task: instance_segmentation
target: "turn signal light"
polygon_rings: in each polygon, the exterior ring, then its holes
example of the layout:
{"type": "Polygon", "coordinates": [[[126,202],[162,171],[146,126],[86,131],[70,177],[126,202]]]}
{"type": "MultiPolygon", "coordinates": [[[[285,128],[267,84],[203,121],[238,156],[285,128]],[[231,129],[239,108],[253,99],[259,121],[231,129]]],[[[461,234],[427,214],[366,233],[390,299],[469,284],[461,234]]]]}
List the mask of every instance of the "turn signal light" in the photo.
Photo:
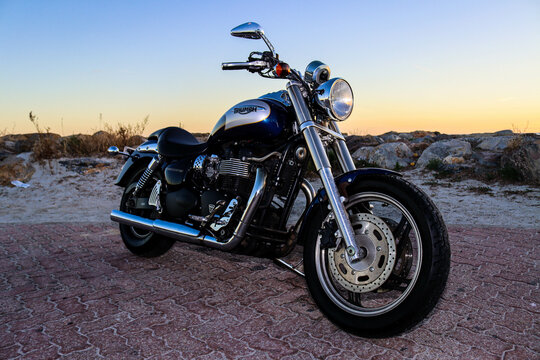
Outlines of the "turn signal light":
{"type": "Polygon", "coordinates": [[[276,65],[274,69],[275,74],[280,78],[286,78],[291,72],[290,66],[286,63],[281,62],[276,65]]]}

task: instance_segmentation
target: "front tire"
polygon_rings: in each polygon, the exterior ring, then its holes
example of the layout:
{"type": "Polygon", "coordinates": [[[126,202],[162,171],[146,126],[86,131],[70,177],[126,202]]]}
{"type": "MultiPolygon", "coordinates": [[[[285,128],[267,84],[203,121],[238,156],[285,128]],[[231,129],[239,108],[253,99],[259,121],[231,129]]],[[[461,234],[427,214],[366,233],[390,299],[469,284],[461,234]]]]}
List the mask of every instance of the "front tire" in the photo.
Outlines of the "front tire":
{"type": "MultiPolygon", "coordinates": [[[[122,239],[124,244],[129,251],[138,256],[145,257],[157,257],[167,252],[173,245],[175,241],[173,239],[148,231],[143,230],[124,224],[120,224],[119,226],[122,239]]],[[[146,210],[136,209],[131,206],[129,201],[139,179],[145,170],[143,167],[133,175],[125,189],[120,204],[120,211],[140,216],[151,219],[155,219],[160,215],[154,210],[146,210]]],[[[154,185],[159,179],[159,174],[154,174],[140,194],[140,197],[148,197],[154,185]]]]}
{"type": "Polygon", "coordinates": [[[332,321],[346,330],[365,337],[385,337],[394,335],[410,329],[426,317],[436,304],[444,289],[449,272],[450,252],[447,231],[439,211],[425,193],[399,177],[391,175],[377,175],[367,177],[349,187],[348,192],[349,196],[344,203],[355,231],[357,244],[367,250],[367,256],[357,263],[349,264],[346,260],[343,241],[339,244],[322,228],[329,229],[334,221],[327,207],[319,206],[309,220],[311,225],[305,238],[304,255],[304,268],[308,287],[312,296],[324,314],[332,321]]]}

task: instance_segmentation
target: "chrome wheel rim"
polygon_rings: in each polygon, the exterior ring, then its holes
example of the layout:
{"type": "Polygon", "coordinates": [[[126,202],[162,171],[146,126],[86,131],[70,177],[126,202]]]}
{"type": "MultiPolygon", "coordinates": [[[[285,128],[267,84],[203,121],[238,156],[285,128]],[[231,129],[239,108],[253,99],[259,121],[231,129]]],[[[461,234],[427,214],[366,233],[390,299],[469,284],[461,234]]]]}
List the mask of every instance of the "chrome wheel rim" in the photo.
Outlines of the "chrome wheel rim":
{"type": "MultiPolygon", "coordinates": [[[[393,231],[397,232],[402,224],[409,224],[404,226],[407,233],[399,238],[397,258],[392,266],[395,269],[399,268],[402,275],[403,266],[407,265],[406,277],[388,280],[388,276],[379,278],[379,282],[384,283],[373,286],[373,290],[368,292],[359,290],[351,291],[351,287],[346,288],[340,284],[344,283],[335,279],[336,273],[332,271],[329,256],[334,256],[334,249],[321,249],[321,234],[317,238],[315,250],[315,263],[318,278],[324,291],[333,303],[345,311],[354,315],[367,317],[381,315],[394,309],[399,305],[409,296],[417,281],[421,270],[423,253],[421,237],[418,227],[411,214],[399,201],[385,194],[374,192],[365,192],[349,198],[344,205],[351,217],[360,213],[364,213],[373,215],[363,217],[364,220],[375,221],[375,219],[385,219],[386,224],[395,224],[393,231]],[[406,284],[392,289],[385,289],[386,283],[406,284]],[[407,259],[407,264],[402,264],[403,259],[407,259]]],[[[329,221],[331,215],[328,215],[324,222],[329,221]]]]}

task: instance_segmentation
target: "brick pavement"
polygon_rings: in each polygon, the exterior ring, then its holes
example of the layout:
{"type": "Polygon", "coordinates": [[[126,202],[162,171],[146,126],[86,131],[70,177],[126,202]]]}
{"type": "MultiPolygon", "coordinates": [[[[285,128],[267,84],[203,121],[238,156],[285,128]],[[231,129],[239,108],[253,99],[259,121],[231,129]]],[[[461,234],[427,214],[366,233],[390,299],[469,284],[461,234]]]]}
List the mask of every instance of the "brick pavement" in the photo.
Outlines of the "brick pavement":
{"type": "Polygon", "coordinates": [[[540,359],[539,318],[539,261],[540,230],[490,228],[450,227],[450,235],[453,253],[449,284],[442,300],[430,317],[414,330],[398,337],[387,339],[364,339],[344,333],[323,317],[310,298],[303,279],[275,265],[269,260],[233,255],[185,244],[177,244],[164,256],[153,259],[137,258],[124,249],[115,226],[111,224],[55,224],[21,225],[0,225],[0,359],[20,358],[119,359],[143,358],[156,359],[221,359],[225,358],[254,359],[276,358],[283,359],[344,359],[348,358],[381,359],[413,358],[418,359],[540,359]]]}

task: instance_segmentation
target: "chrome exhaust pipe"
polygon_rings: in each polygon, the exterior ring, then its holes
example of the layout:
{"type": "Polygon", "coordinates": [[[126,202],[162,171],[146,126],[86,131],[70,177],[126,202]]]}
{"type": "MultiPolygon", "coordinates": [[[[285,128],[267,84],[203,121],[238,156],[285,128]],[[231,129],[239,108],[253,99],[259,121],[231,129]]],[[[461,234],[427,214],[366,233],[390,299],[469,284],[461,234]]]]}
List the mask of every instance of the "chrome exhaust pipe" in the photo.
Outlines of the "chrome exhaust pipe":
{"type": "Polygon", "coordinates": [[[200,231],[188,226],[160,220],[152,220],[117,210],[112,210],[110,216],[111,220],[119,223],[164,235],[180,241],[197,244],[219,249],[226,251],[230,251],[238,245],[245,235],[248,227],[258,207],[265,189],[267,176],[266,171],[262,168],[257,168],[255,182],[244,212],[232,236],[224,241],[220,241],[212,236],[206,235],[202,235],[200,231]]]}

